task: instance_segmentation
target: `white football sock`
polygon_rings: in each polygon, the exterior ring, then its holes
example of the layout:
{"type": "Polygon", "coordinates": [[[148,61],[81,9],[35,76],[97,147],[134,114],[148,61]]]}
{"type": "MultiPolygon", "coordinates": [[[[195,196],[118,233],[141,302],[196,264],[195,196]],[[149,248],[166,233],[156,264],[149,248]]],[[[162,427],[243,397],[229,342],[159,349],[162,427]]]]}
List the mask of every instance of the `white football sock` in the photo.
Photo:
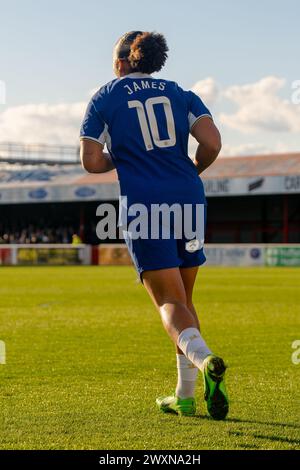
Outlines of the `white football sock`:
{"type": "Polygon", "coordinates": [[[176,354],[177,360],[178,380],[175,393],[177,397],[184,398],[194,397],[196,381],[198,373],[198,369],[185,355],[181,354],[176,354]]]}
{"type": "Polygon", "coordinates": [[[190,327],[183,330],[180,334],[177,341],[178,346],[185,355],[198,369],[202,370],[202,365],[205,358],[212,353],[210,349],[207,346],[198,329],[190,327]]]}

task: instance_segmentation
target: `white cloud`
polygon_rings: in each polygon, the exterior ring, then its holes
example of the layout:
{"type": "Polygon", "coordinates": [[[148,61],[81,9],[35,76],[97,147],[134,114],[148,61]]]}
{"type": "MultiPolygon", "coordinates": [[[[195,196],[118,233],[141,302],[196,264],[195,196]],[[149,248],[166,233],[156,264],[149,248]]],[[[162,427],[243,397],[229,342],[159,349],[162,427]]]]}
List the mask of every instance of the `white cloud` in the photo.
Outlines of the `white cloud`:
{"type": "Polygon", "coordinates": [[[285,80],[274,76],[266,77],[255,83],[240,86],[236,85],[229,88],[223,92],[223,96],[235,103],[238,107],[237,111],[231,114],[221,113],[219,117],[221,123],[228,127],[244,133],[264,132],[300,132],[300,106],[297,106],[288,101],[281,98],[277,94],[285,86],[285,80]]]}
{"type": "Polygon", "coordinates": [[[209,77],[207,78],[199,81],[195,83],[191,89],[191,90],[203,99],[204,103],[208,106],[212,106],[217,100],[219,95],[219,88],[216,82],[213,78],[209,77]]]}
{"type": "Polygon", "coordinates": [[[69,104],[65,103],[53,105],[45,104],[31,104],[7,108],[0,115],[0,141],[8,141],[28,143],[74,144],[78,144],[79,129],[87,103],[81,102],[69,104]]]}

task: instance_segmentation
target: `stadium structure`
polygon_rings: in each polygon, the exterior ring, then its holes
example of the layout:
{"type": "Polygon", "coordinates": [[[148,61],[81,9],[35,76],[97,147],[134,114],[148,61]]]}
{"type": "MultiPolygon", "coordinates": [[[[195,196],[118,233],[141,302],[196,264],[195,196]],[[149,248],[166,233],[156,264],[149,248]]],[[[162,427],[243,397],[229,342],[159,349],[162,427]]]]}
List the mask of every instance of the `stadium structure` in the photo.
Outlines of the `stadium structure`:
{"type": "MultiPolygon", "coordinates": [[[[208,203],[208,218],[206,236],[207,250],[212,264],[236,258],[236,264],[259,264],[268,260],[270,264],[300,264],[300,252],[297,246],[300,242],[300,153],[292,153],[241,157],[221,157],[208,169],[204,172],[203,177],[208,203]]],[[[1,251],[0,262],[4,263],[12,257],[16,263],[16,255],[7,255],[12,245],[59,243],[62,247],[70,243],[73,234],[77,234],[84,245],[98,247],[99,243],[96,234],[96,225],[99,219],[96,215],[96,210],[100,202],[109,202],[118,207],[119,187],[115,171],[104,174],[86,174],[80,165],[78,148],[73,146],[30,145],[7,143],[1,143],[0,148],[0,231],[1,251]]],[[[91,262],[98,263],[98,256],[91,247],[91,262]]],[[[118,250],[122,245],[122,240],[113,240],[109,243],[118,243],[118,250]]]]}

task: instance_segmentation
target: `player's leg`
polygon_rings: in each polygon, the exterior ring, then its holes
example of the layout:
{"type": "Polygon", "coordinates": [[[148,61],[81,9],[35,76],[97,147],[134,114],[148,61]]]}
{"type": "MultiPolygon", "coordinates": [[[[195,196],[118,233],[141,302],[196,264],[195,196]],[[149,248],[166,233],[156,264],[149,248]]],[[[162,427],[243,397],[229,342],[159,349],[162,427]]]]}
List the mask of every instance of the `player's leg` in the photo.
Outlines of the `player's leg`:
{"type": "MultiPolygon", "coordinates": [[[[191,312],[187,306],[187,298],[184,283],[179,268],[170,268],[143,272],[143,283],[160,313],[164,327],[169,335],[178,346],[180,351],[179,338],[183,338],[183,342],[187,347],[184,351],[185,356],[181,355],[179,367],[183,369],[186,365],[187,368],[192,365],[199,369],[207,357],[211,355],[210,350],[201,336],[198,327],[198,321],[195,315],[191,312]],[[193,356],[188,356],[187,352],[193,356]]],[[[192,396],[183,398],[176,396],[158,398],[157,403],[162,411],[174,411],[180,414],[187,415],[193,415],[195,412],[195,401],[192,392],[192,396]]],[[[192,380],[195,381],[197,371],[193,366],[192,371],[192,380]]]]}
{"type": "MultiPolygon", "coordinates": [[[[176,397],[183,399],[191,398],[195,396],[195,389],[198,372],[198,368],[187,358],[176,344],[176,357],[178,377],[175,392],[176,397]]],[[[182,299],[194,317],[196,328],[200,329],[198,317],[192,302],[192,296],[193,288],[197,274],[198,267],[194,267],[192,268],[180,269],[180,273],[185,293],[181,292],[182,299]]],[[[181,297],[177,297],[179,301],[181,297]]],[[[179,283],[181,284],[179,279],[179,283]]]]}
{"type": "MultiPolygon", "coordinates": [[[[177,383],[175,391],[176,396],[181,398],[194,397],[195,395],[195,389],[199,370],[184,354],[176,344],[177,379],[177,383]]],[[[192,314],[196,323],[196,327],[200,330],[199,320],[192,300],[194,284],[197,276],[198,266],[194,267],[180,269],[180,272],[184,287],[186,296],[186,304],[189,310],[192,314]]]]}
{"type": "Polygon", "coordinates": [[[185,288],[179,268],[164,269],[148,271],[143,272],[143,283],[159,312],[165,329],[174,342],[195,365],[200,369],[205,358],[211,353],[200,334],[198,327],[198,322],[187,306],[187,301],[185,288]]]}
{"type": "MultiPolygon", "coordinates": [[[[210,414],[216,419],[224,419],[228,411],[228,399],[224,381],[225,366],[221,358],[219,358],[211,354],[204,362],[203,372],[204,378],[204,383],[205,399],[207,402],[207,407],[210,414]]],[[[197,267],[181,268],[180,270],[185,289],[188,308],[193,314],[197,320],[199,329],[200,331],[200,324],[198,318],[197,313],[193,304],[193,291],[198,269],[198,265],[197,267]]],[[[178,386],[180,386],[179,378],[178,380],[178,386]]],[[[179,349],[177,353],[181,353],[179,349]]]]}
{"type": "Polygon", "coordinates": [[[188,308],[185,290],[180,271],[178,267],[173,268],[145,271],[142,273],[143,283],[153,302],[160,314],[164,328],[176,345],[179,336],[182,331],[188,328],[197,328],[197,323],[195,318],[188,308]]]}
{"type": "MultiPolygon", "coordinates": [[[[143,273],[143,283],[152,299],[161,316],[164,327],[175,343],[180,332],[187,328],[197,328],[197,320],[187,307],[187,302],[184,285],[180,273],[179,268],[172,268],[166,269],[147,271],[143,273]]],[[[177,356],[177,363],[179,378],[175,395],[164,397],[159,397],[156,402],[160,409],[165,412],[174,412],[181,415],[188,416],[194,416],[196,409],[194,397],[194,385],[198,370],[183,354],[177,356]],[[190,382],[185,379],[192,379],[190,382]]]]}
{"type": "Polygon", "coordinates": [[[185,291],[186,299],[186,304],[189,310],[192,314],[195,319],[197,327],[200,332],[200,322],[195,308],[193,302],[193,292],[196,279],[199,268],[199,266],[194,266],[196,267],[184,268],[180,268],[180,273],[184,287],[185,291]]]}
{"type": "MultiPolygon", "coordinates": [[[[201,335],[195,318],[188,308],[186,294],[182,277],[179,268],[166,269],[147,271],[143,272],[143,282],[149,294],[160,313],[163,324],[167,332],[174,342],[189,360],[199,369],[203,370],[205,381],[205,391],[209,414],[216,419],[224,419],[228,411],[228,401],[223,379],[225,371],[225,366],[222,360],[212,354],[201,335]]],[[[180,402],[176,397],[167,397],[167,401],[161,401],[160,408],[164,411],[170,411],[174,410],[182,414],[194,414],[194,410],[190,413],[189,412],[192,408],[191,403],[180,402]],[[187,412],[184,405],[187,405],[187,412]]]]}

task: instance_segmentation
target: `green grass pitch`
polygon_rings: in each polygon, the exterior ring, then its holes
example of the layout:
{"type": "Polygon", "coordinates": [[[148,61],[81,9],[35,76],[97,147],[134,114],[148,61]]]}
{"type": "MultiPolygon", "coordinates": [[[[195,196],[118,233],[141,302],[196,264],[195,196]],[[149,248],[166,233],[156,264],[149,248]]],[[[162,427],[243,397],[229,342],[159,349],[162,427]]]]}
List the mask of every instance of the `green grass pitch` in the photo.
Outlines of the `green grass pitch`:
{"type": "Polygon", "coordinates": [[[129,267],[10,267],[0,269],[0,340],[5,340],[7,351],[7,365],[0,365],[0,449],[295,449],[300,447],[300,365],[294,365],[291,360],[293,340],[300,339],[300,268],[200,268],[194,300],[201,319],[203,334],[213,350],[224,357],[228,364],[227,384],[231,401],[230,413],[226,422],[215,422],[208,418],[202,396],[202,376],[197,389],[198,412],[195,418],[183,418],[159,413],[155,404],[155,396],[174,391],[176,372],[174,348],[161,326],[159,317],[141,285],[137,285],[134,270],[129,267]]]}

